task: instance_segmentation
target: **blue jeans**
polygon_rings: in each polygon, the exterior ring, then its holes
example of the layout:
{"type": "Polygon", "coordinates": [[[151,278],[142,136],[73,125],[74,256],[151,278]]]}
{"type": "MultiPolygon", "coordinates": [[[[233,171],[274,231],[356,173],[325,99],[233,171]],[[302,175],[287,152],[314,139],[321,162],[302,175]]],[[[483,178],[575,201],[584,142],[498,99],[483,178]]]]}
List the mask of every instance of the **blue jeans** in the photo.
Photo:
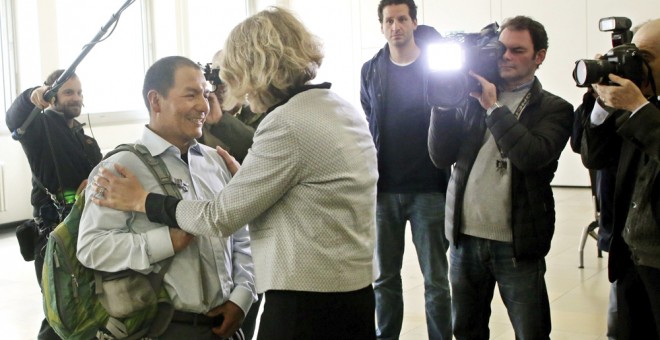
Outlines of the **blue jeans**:
{"type": "Polygon", "coordinates": [[[515,332],[516,339],[549,339],[551,327],[549,302],[544,277],[546,267],[544,259],[532,260],[515,260],[511,243],[489,240],[461,234],[457,247],[452,247],[450,251],[451,268],[450,277],[452,288],[452,304],[454,337],[458,340],[467,339],[488,339],[490,335],[488,326],[491,313],[490,307],[496,282],[515,332]]]}
{"type": "Polygon", "coordinates": [[[374,283],[374,289],[376,300],[377,332],[378,339],[399,339],[403,317],[403,305],[401,271],[404,252],[406,222],[410,221],[412,235],[422,273],[424,278],[426,319],[429,339],[451,339],[451,301],[448,277],[448,263],[446,254],[449,244],[444,233],[444,219],[445,197],[444,193],[423,193],[399,194],[379,193],[377,199],[377,233],[375,251],[375,261],[377,268],[377,277],[374,283]]]}

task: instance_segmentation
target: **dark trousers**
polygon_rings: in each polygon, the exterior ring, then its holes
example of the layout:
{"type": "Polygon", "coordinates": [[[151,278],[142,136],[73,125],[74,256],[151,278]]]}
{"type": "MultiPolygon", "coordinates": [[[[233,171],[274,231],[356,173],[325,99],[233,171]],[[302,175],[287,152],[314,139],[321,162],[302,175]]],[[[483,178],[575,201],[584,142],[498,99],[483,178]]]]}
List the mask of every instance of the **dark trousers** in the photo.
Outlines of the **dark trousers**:
{"type": "Polygon", "coordinates": [[[245,336],[245,339],[250,340],[253,338],[258,312],[263,300],[263,294],[258,294],[258,300],[252,304],[248,312],[243,321],[241,328],[245,336]]]}
{"type": "Polygon", "coordinates": [[[617,304],[618,310],[617,339],[621,340],[634,339],[659,339],[660,331],[660,269],[644,266],[639,266],[635,265],[630,267],[625,275],[617,280],[617,304]]]}
{"type": "Polygon", "coordinates": [[[339,339],[348,340],[352,339],[359,340],[375,339],[375,303],[373,289],[370,285],[362,289],[350,292],[326,293],[274,290],[265,292],[265,302],[258,334],[258,340],[286,340],[290,339],[303,340],[308,339],[312,340],[339,339]]]}

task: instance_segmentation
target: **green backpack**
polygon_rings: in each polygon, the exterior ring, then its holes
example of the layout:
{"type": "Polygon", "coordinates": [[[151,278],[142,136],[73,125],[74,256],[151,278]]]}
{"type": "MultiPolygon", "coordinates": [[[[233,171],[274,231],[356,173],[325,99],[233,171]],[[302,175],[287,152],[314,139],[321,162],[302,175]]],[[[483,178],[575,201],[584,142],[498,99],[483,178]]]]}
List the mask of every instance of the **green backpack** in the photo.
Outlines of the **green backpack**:
{"type": "MultiPolygon", "coordinates": [[[[109,335],[116,339],[139,339],[158,336],[167,329],[174,310],[170,299],[161,283],[172,258],[162,261],[162,268],[158,274],[150,274],[149,279],[156,292],[158,292],[157,301],[152,305],[123,319],[117,319],[110,316],[99,301],[99,296],[102,292],[100,281],[100,272],[83,266],[76,257],[79,224],[85,202],[83,190],[81,197],[77,199],[70,213],[50,234],[47,245],[43,269],[42,287],[46,319],[58,335],[64,339],[78,339],[87,340],[96,338],[100,329],[104,329],[104,334],[109,335]]],[[[136,144],[122,144],[107,154],[105,158],[122,151],[130,151],[137,155],[149,168],[167,194],[181,198],[180,194],[172,180],[168,170],[160,157],[153,157],[144,145],[136,144]]]]}

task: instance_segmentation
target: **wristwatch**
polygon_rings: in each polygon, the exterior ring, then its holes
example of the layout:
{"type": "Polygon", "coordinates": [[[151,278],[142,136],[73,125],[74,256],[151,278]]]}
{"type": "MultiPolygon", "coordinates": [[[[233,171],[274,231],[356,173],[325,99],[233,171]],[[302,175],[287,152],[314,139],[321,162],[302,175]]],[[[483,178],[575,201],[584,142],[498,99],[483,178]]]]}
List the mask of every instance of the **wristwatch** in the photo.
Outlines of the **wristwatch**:
{"type": "Polygon", "coordinates": [[[496,100],[486,111],[486,115],[489,116],[490,116],[495,109],[502,107],[496,100]]]}

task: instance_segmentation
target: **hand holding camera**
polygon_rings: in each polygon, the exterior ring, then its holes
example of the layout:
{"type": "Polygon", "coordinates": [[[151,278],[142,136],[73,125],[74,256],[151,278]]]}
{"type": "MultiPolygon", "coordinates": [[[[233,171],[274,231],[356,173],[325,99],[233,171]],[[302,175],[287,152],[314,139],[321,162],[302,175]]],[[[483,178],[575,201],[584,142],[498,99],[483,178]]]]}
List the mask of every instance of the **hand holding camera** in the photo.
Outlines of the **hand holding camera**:
{"type": "Polygon", "coordinates": [[[607,81],[613,85],[598,84],[594,86],[596,92],[602,104],[613,108],[626,110],[632,112],[647,102],[647,100],[644,96],[639,88],[636,84],[629,80],[614,74],[609,74],[607,81]]]}
{"type": "Polygon", "coordinates": [[[483,77],[477,74],[472,71],[469,71],[469,75],[476,79],[480,85],[481,92],[472,91],[469,94],[471,97],[476,98],[484,109],[488,109],[496,103],[497,99],[497,90],[495,85],[483,77]]]}

